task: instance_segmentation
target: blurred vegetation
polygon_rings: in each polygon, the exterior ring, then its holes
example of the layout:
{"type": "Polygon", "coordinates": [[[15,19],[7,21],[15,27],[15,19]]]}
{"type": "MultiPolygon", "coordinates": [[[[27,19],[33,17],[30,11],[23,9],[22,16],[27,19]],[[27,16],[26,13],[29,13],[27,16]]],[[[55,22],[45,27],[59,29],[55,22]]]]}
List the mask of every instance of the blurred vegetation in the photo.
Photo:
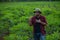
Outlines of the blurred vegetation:
{"type": "Polygon", "coordinates": [[[12,2],[10,3],[0,3],[0,37],[3,36],[5,40],[29,40],[27,39],[33,40],[33,27],[30,27],[28,23],[29,18],[33,16],[35,14],[33,12],[34,8],[40,8],[42,12],[42,15],[46,16],[46,21],[47,19],[48,25],[46,27],[46,34],[47,32],[46,36],[46,40],[60,40],[59,36],[60,38],[60,2],[43,2],[45,3],[41,2],[12,2]]]}
{"type": "Polygon", "coordinates": [[[60,1],[60,0],[0,0],[0,2],[23,2],[28,1],[26,2],[31,1],[31,2],[34,1],[60,1]]]}

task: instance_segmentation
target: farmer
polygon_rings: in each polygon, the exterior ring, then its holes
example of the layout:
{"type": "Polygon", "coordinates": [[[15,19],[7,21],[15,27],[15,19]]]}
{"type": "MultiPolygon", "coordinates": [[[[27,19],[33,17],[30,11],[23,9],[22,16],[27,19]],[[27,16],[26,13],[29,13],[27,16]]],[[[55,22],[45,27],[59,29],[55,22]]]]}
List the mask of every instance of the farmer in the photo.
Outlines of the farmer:
{"type": "Polygon", "coordinates": [[[46,32],[45,31],[45,27],[47,24],[45,17],[41,15],[42,13],[40,9],[39,8],[35,8],[34,11],[35,16],[33,16],[33,17],[29,19],[29,25],[32,26],[33,26],[34,34],[33,32],[34,38],[34,40],[45,40],[45,36],[46,32]]]}

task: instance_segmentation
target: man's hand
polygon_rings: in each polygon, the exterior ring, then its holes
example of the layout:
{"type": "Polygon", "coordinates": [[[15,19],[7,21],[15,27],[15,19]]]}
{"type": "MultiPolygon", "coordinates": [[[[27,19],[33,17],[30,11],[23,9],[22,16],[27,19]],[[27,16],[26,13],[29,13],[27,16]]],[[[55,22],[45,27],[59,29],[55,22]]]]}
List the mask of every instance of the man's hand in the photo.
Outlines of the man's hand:
{"type": "Polygon", "coordinates": [[[40,18],[38,21],[36,18],[36,22],[39,23],[41,22],[40,18]]]}
{"type": "Polygon", "coordinates": [[[42,24],[45,25],[47,24],[43,22],[39,19],[40,20],[37,20],[35,21],[42,24]]]}

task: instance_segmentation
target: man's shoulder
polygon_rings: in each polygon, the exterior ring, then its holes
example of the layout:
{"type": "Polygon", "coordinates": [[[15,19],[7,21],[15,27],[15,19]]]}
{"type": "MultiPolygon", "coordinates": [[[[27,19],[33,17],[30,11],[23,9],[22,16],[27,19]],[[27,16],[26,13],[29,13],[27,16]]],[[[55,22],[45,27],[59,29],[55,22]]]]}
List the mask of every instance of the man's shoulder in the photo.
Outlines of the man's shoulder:
{"type": "Polygon", "coordinates": [[[45,16],[41,15],[42,18],[45,18],[45,16]]]}
{"type": "Polygon", "coordinates": [[[30,17],[33,18],[35,18],[35,16],[30,17]]]}
{"type": "Polygon", "coordinates": [[[36,16],[32,16],[28,19],[34,19],[35,17],[36,16]]]}

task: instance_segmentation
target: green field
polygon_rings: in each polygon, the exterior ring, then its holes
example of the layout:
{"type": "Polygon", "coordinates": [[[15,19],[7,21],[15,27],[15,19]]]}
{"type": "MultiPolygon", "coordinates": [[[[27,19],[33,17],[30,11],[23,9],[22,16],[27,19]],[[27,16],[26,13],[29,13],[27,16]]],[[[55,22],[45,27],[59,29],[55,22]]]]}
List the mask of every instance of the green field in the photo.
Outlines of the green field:
{"type": "Polygon", "coordinates": [[[46,36],[46,40],[60,40],[59,36],[60,38],[60,2],[55,2],[57,1],[53,2],[47,2],[49,1],[45,2],[46,1],[42,2],[43,1],[39,2],[6,2],[0,3],[0,36],[4,36],[4,39],[7,40],[30,40],[28,39],[33,40],[33,27],[30,27],[28,23],[30,17],[32,17],[34,15],[33,10],[34,12],[34,8],[40,8],[42,12],[42,15],[46,16],[46,17],[48,24],[45,28],[46,28],[46,34],[47,32],[46,36]],[[5,34],[9,31],[10,35],[9,33],[9,36],[5,34]]]}

